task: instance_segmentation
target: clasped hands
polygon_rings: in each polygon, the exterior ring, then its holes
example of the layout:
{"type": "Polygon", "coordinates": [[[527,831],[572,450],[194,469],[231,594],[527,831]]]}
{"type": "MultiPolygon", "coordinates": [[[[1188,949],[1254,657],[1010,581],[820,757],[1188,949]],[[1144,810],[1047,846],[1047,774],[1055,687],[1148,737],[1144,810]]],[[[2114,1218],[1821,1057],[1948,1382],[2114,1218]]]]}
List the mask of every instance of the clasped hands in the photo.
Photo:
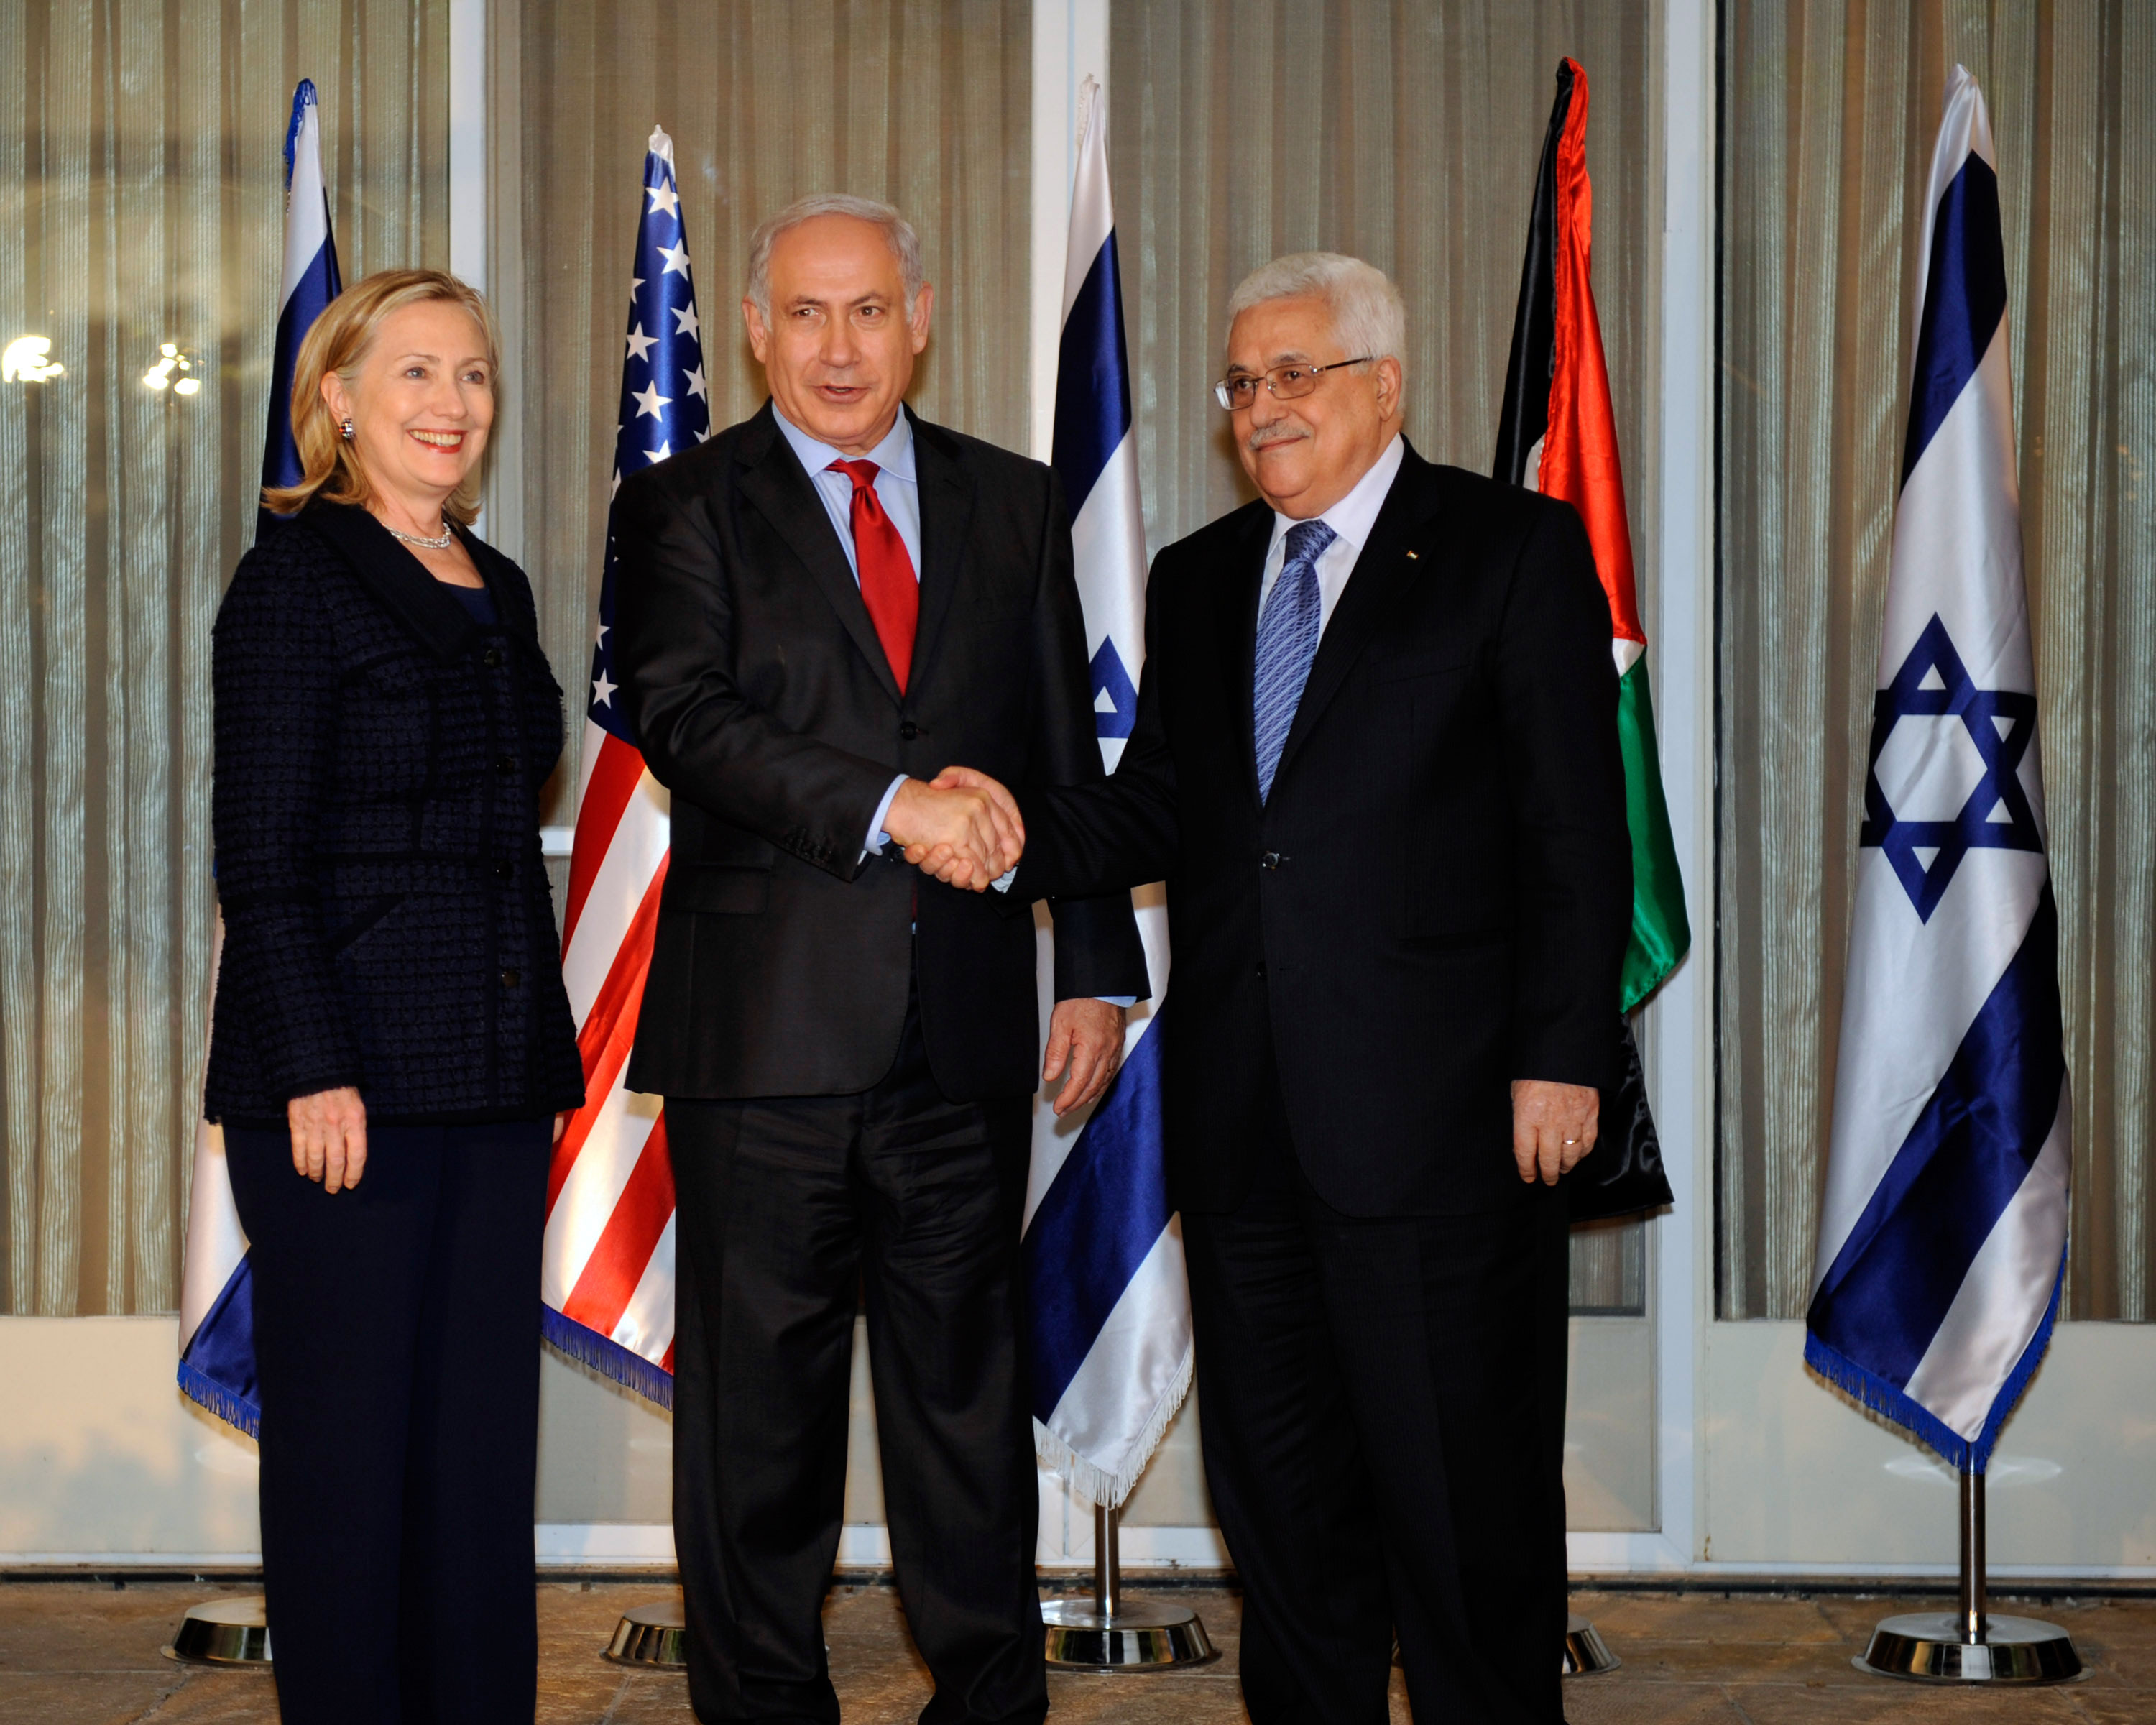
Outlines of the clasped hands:
{"type": "MultiPolygon", "coordinates": [[[[908,778],[892,798],[882,829],[902,850],[905,860],[938,880],[966,891],[985,891],[1019,864],[1025,842],[1023,820],[1012,794],[997,780],[968,768],[952,766],[927,783],[908,778]]],[[[1122,1007],[1101,999],[1074,998],[1060,1000],[1053,1009],[1042,1070],[1043,1084],[1063,1083],[1051,1106],[1058,1117],[1066,1116],[1097,1101],[1121,1065],[1127,1017],[1122,1007]]]]}
{"type": "Polygon", "coordinates": [[[895,794],[885,817],[884,829],[902,849],[905,860],[938,880],[966,891],[983,891],[1017,865],[1024,847],[1024,823],[1014,799],[1001,783],[968,768],[952,766],[929,782],[907,778],[895,794]]]}

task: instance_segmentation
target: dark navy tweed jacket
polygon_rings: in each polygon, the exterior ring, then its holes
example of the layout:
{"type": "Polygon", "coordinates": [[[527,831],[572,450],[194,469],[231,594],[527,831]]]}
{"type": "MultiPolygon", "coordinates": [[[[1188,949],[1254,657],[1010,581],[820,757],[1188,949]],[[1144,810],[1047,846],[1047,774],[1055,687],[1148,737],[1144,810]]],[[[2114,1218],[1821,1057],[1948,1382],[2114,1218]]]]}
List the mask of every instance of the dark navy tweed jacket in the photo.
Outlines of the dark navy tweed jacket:
{"type": "Polygon", "coordinates": [[[418,1125],[543,1117],[580,1104],[584,1090],[539,838],[537,795],[562,749],[562,696],[537,643],[533,601],[523,572],[468,534],[464,538],[494,598],[498,624],[486,629],[363,509],[316,502],[242,558],[214,625],[215,772],[213,820],[218,892],[226,930],[203,1106],[210,1120],[282,1121],[289,1098],[350,1084],[359,1088],[372,1121],[418,1125]]]}

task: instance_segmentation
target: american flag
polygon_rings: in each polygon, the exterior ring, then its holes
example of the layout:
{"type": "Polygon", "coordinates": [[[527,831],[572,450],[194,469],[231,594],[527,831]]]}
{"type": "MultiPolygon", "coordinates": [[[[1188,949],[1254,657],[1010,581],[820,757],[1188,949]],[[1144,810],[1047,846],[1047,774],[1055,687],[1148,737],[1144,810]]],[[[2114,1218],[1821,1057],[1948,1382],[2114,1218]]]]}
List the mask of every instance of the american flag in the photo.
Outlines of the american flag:
{"type": "MultiPolygon", "coordinates": [[[[616,542],[610,513],[563,930],[563,967],[582,1055],[588,1100],[572,1119],[552,1159],[542,1270],[545,1334],[558,1348],[653,1400],[671,1406],[674,1327],[675,1195],[661,1099],[627,1091],[623,1082],[643,995],[669,850],[669,797],[651,777],[616,697],[609,639],[615,605],[616,542]]],[[[709,396],[670,138],[655,127],[648,144],[624,353],[612,498],[623,477],[710,436],[709,396]]]]}

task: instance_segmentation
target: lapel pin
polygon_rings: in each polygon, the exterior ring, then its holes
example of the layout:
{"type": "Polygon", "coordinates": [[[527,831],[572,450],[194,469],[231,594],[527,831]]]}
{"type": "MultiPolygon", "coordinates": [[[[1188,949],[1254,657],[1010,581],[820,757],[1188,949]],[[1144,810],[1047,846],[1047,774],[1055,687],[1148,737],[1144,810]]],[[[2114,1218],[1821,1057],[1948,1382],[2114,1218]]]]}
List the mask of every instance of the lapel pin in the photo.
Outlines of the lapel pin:
{"type": "Polygon", "coordinates": [[[1409,560],[1419,560],[1419,553],[1413,549],[1407,551],[1406,555],[1409,560]]]}

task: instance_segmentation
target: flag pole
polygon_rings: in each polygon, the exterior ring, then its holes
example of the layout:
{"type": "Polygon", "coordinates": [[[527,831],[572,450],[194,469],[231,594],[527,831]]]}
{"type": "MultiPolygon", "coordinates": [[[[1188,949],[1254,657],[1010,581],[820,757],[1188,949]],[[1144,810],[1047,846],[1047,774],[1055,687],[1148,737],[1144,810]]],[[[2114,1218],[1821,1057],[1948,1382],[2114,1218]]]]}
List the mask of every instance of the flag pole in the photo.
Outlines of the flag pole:
{"type": "Polygon", "coordinates": [[[1106,1675],[1206,1664],[1219,1657],[1197,1614],[1185,1608],[1123,1595],[1120,1572],[1119,1507],[1094,1505],[1095,1537],[1093,1599],[1055,1599],[1043,1604],[1046,1664],[1051,1668],[1106,1675]]]}
{"type": "Polygon", "coordinates": [[[2083,1665],[2067,1631],[2059,1625],[2034,1619],[1989,1614],[1987,1600],[1984,1474],[1964,1466],[1958,1474],[1959,1563],[1957,1606],[1953,1611],[1892,1615],[1878,1623],[1858,1667],[1877,1676],[1939,1683],[2037,1684],[2063,1681],[2080,1674],[2083,1665]]]}
{"type": "MultiPolygon", "coordinates": [[[[613,698],[619,686],[611,677],[616,569],[613,500],[624,480],[710,436],[710,397],[672,138],[655,123],[642,163],[606,541],[563,938],[565,975],[587,1046],[624,1048],[649,959],[651,932],[639,906],[656,897],[670,850],[670,804],[655,793],[632,730],[613,698]],[[635,993],[619,995],[602,985],[619,968],[637,977],[635,993]]],[[[567,1199],[547,1219],[541,1277],[542,1333],[552,1347],[648,1399],[672,1407],[672,1184],[668,1173],[649,1225],[620,1233],[567,1199]],[[586,1271],[597,1260],[612,1273],[598,1279],[614,1289],[663,1281],[667,1291],[656,1301],[588,1296],[586,1271]]],[[[555,1153],[557,1183],[570,1167],[608,1171],[588,1188],[611,1206],[644,1168],[665,1166],[665,1112],[616,1105],[626,1091],[625,1069],[619,1062],[598,1070],[555,1153]]],[[[603,1654],[612,1663],[649,1669],[685,1669],[687,1635],[684,1599],[679,1591],[624,1609],[603,1654]]]]}
{"type": "Polygon", "coordinates": [[[1958,1475],[1960,1513],[1959,1609],[1961,1638],[1964,1646],[1983,1645],[1986,1635],[1984,1574],[1985,1567],[1984,1521],[1985,1499],[1984,1475],[1965,1468],[1958,1475]]]}
{"type": "MultiPolygon", "coordinates": [[[[212,1413],[258,1440],[260,1409],[256,1398],[252,1293],[247,1245],[226,1169],[222,1126],[198,1119],[182,1288],[179,1382],[182,1391],[212,1413]]],[[[271,377],[260,479],[264,488],[292,485],[303,475],[290,424],[290,394],[300,341],[342,285],[321,165],[321,116],[316,86],[303,77],[295,87],[284,146],[285,205],[279,315],[271,347],[271,377]]],[[[264,1594],[216,1598],[189,1607],[163,1653],[179,1663],[267,1671],[275,1663],[264,1594]]],[[[220,911],[214,927],[210,967],[212,1016],[224,934],[220,911]]],[[[257,498],[256,543],[274,531],[277,520],[257,498]]]]}
{"type": "Polygon", "coordinates": [[[1957,1609],[1886,1618],[1857,1666],[1881,1676],[1934,1682],[2023,1684],[2060,1681],[2082,1670],[2069,1636],[2055,1624],[1989,1613],[1986,1597],[1985,1474],[1997,1438],[2043,1358],[2059,1312],[2070,1230],[2073,1111],[2057,973],[2058,916],[2046,850],[2035,678],[2020,547],[2005,243],[1997,162],[1981,88],[1962,65],[1950,72],[1922,210],[1906,438],[1901,456],[1851,928],[1830,1135],[1805,1345],[1805,1363],[1826,1382],[1906,1430],[1958,1472],[1957,1609]],[[1966,792],[1953,788],[1943,747],[1908,774],[1889,769],[1902,721],[1956,726],[1985,762],[1987,776],[1966,792]],[[1927,797],[1974,814],[1922,818],[1927,797]],[[1951,892],[1954,912],[1933,921],[1951,892]]]}
{"type": "MultiPolygon", "coordinates": [[[[1123,1596],[1120,1571],[1120,1510],[1189,1388],[1192,1351],[1181,1240],[1167,1204],[1159,1109],[1159,1013],[1166,978],[1158,906],[1138,909],[1154,995],[1154,1014],[1132,1041],[1125,1064],[1074,1138],[1043,1111],[1033,1167],[1039,1196],[1022,1230],[1029,1281],[1043,1279],[1060,1298],[1034,1302],[1035,1425],[1040,1454],[1094,1508],[1093,1596],[1050,1599],[1042,1605],[1046,1661],[1051,1667],[1106,1673],[1201,1664],[1219,1656],[1194,1611],[1123,1596]],[[1107,1312],[1136,1309],[1157,1366],[1084,1377],[1107,1312]],[[1137,1228],[1150,1247],[1142,1260],[1114,1264],[1098,1283],[1075,1245],[1101,1214],[1137,1228]],[[1050,1306],[1095,1314],[1079,1329],[1043,1328],[1050,1306]],[[1090,1287],[1086,1300],[1066,1297],[1074,1283],[1090,1287]],[[1116,1171],[1104,1184],[1086,1172],[1096,1168],[1116,1171]],[[1147,1262],[1160,1270],[1149,1283],[1138,1280],[1147,1262]]],[[[1096,732],[1111,772],[1131,731],[1143,643],[1144,537],[1136,460],[1136,437],[1105,141],[1106,105],[1099,80],[1089,76],[1081,85],[1066,252],[1052,458],[1071,516],[1075,581],[1091,641],[1096,732]]]]}

